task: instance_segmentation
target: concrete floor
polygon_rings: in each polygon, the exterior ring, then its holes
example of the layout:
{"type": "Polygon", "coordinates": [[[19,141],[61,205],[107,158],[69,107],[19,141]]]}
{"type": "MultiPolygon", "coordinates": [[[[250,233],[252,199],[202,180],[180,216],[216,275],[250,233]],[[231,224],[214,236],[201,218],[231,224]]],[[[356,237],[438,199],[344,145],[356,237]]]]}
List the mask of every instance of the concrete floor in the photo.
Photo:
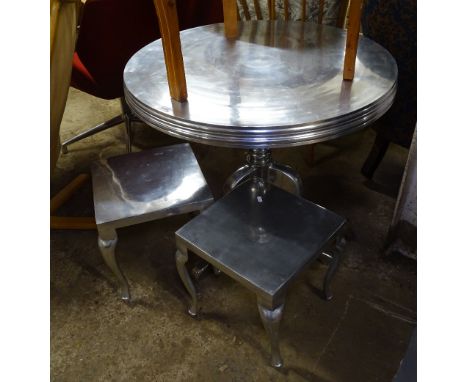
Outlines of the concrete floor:
{"type": "MultiPolygon", "coordinates": [[[[202,310],[200,318],[192,319],[186,314],[187,296],[175,270],[173,232],[189,220],[190,216],[177,216],[120,230],[117,250],[122,267],[130,282],[134,301],[131,307],[118,300],[116,281],[101,259],[94,231],[51,231],[51,377],[56,381],[391,381],[399,366],[416,321],[416,263],[398,256],[383,257],[381,250],[391,218],[406,156],[404,149],[392,145],[372,182],[365,181],[359,171],[375,136],[371,129],[344,138],[315,146],[315,159],[311,155],[310,146],[274,151],[275,159],[296,168],[303,178],[306,198],[325,206],[349,219],[353,235],[345,250],[343,263],[333,282],[334,300],[325,303],[317,293],[326,267],[317,262],[290,287],[281,328],[281,348],[285,366],[281,372],[268,366],[269,345],[258,314],[254,295],[227,277],[208,275],[199,282],[202,310]]],[[[70,146],[70,152],[60,158],[50,187],[53,195],[77,174],[89,171],[89,164],[98,157],[124,153],[124,127],[120,126],[70,146]]],[[[116,115],[119,111],[119,101],[103,101],[71,89],[60,135],[65,139],[94,124],[116,115]]],[[[193,148],[215,197],[221,195],[222,182],[244,161],[243,151],[193,145],[193,148]]],[[[91,184],[86,184],[59,212],[64,215],[89,216],[93,213],[91,184]]],[[[174,143],[178,141],[143,125],[136,126],[135,147],[141,149],[174,143]]]]}

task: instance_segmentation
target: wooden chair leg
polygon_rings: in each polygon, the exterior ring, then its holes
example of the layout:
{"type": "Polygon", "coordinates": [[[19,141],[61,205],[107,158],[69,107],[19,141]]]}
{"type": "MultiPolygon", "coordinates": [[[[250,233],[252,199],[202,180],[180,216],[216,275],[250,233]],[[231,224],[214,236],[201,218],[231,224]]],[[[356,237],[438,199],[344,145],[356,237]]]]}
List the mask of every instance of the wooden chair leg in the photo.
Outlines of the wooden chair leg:
{"type": "Polygon", "coordinates": [[[372,179],[374,173],[381,162],[390,144],[389,140],[385,138],[381,135],[377,134],[372,148],[368,156],[361,169],[361,173],[368,179],[372,179]]]}
{"type": "Polygon", "coordinates": [[[71,217],[51,216],[50,219],[51,229],[63,229],[86,230],[92,230],[96,229],[96,225],[94,217],[71,217]]]}
{"type": "Polygon", "coordinates": [[[51,200],[50,205],[50,209],[51,215],[67,201],[69,200],[76,190],[80,188],[89,178],[89,174],[80,174],[55,195],[51,200]]]}
{"type": "MultiPolygon", "coordinates": [[[[96,225],[94,217],[71,217],[51,216],[50,219],[51,229],[74,229],[83,230],[96,229],[96,225]]],[[[76,190],[80,188],[89,178],[89,174],[80,174],[55,195],[51,200],[50,207],[51,214],[55,213],[65,202],[69,200],[76,190]]]]}

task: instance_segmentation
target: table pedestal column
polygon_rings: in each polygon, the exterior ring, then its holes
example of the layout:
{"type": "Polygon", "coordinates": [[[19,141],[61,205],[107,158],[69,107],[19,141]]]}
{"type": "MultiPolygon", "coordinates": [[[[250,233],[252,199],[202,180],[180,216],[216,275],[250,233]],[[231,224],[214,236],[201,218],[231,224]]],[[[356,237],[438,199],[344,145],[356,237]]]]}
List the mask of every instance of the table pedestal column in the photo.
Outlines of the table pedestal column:
{"type": "Polygon", "coordinates": [[[226,181],[224,185],[224,192],[227,193],[245,181],[253,177],[262,179],[264,181],[275,185],[280,188],[298,195],[302,195],[302,181],[297,173],[292,167],[274,162],[272,159],[271,150],[266,148],[259,149],[250,149],[247,153],[246,158],[247,164],[236,170],[226,181]]]}

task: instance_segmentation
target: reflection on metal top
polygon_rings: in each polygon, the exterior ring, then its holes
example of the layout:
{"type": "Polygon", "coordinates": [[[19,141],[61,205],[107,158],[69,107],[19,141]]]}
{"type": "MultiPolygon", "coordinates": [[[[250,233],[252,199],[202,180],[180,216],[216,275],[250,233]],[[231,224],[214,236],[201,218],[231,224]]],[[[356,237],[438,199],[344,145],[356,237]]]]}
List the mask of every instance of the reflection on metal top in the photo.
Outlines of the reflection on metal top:
{"type": "Polygon", "coordinates": [[[375,121],[391,106],[396,92],[397,68],[395,61],[388,51],[368,38],[361,37],[357,55],[355,79],[351,82],[342,80],[342,73],[346,35],[344,30],[312,23],[275,21],[241,21],[239,37],[235,40],[225,39],[223,24],[216,24],[195,28],[181,32],[181,39],[188,90],[188,102],[179,103],[170,99],[161,40],[154,41],[140,50],[128,62],[124,72],[124,82],[126,99],[131,108],[144,122],[169,134],[185,139],[213,145],[245,148],[262,147],[280,147],[318,142],[340,136],[375,121]]]}

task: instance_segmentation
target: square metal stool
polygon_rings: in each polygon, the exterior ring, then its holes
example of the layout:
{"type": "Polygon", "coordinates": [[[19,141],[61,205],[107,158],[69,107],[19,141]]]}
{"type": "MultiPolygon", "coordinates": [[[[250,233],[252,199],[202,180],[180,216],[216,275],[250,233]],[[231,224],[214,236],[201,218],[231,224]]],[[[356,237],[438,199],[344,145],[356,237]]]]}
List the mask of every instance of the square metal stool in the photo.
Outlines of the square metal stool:
{"type": "Polygon", "coordinates": [[[98,244],[104,260],[119,281],[121,298],[126,301],[131,299],[128,283],[120,268],[115,255],[115,250],[118,238],[115,229],[180,214],[202,210],[212,203],[213,197],[189,144],[186,143],[117,156],[95,162],[92,166],[92,175],[95,216],[98,233],[98,244]]]}
{"type": "Polygon", "coordinates": [[[337,248],[330,263],[324,282],[325,297],[332,298],[329,289],[331,279],[338,267],[342,245],[341,233],[346,220],[342,217],[324,208],[302,198],[270,185],[265,185],[255,178],[238,187],[208,208],[181,228],[176,233],[176,263],[179,274],[192,299],[188,314],[195,316],[197,312],[197,293],[186,266],[189,251],[194,253],[212,265],[215,269],[225,273],[249,289],[256,293],[259,312],[271,344],[271,364],[275,367],[281,367],[283,363],[280,355],[278,331],[284,305],[286,289],[292,280],[336,240],[337,248]]]}

